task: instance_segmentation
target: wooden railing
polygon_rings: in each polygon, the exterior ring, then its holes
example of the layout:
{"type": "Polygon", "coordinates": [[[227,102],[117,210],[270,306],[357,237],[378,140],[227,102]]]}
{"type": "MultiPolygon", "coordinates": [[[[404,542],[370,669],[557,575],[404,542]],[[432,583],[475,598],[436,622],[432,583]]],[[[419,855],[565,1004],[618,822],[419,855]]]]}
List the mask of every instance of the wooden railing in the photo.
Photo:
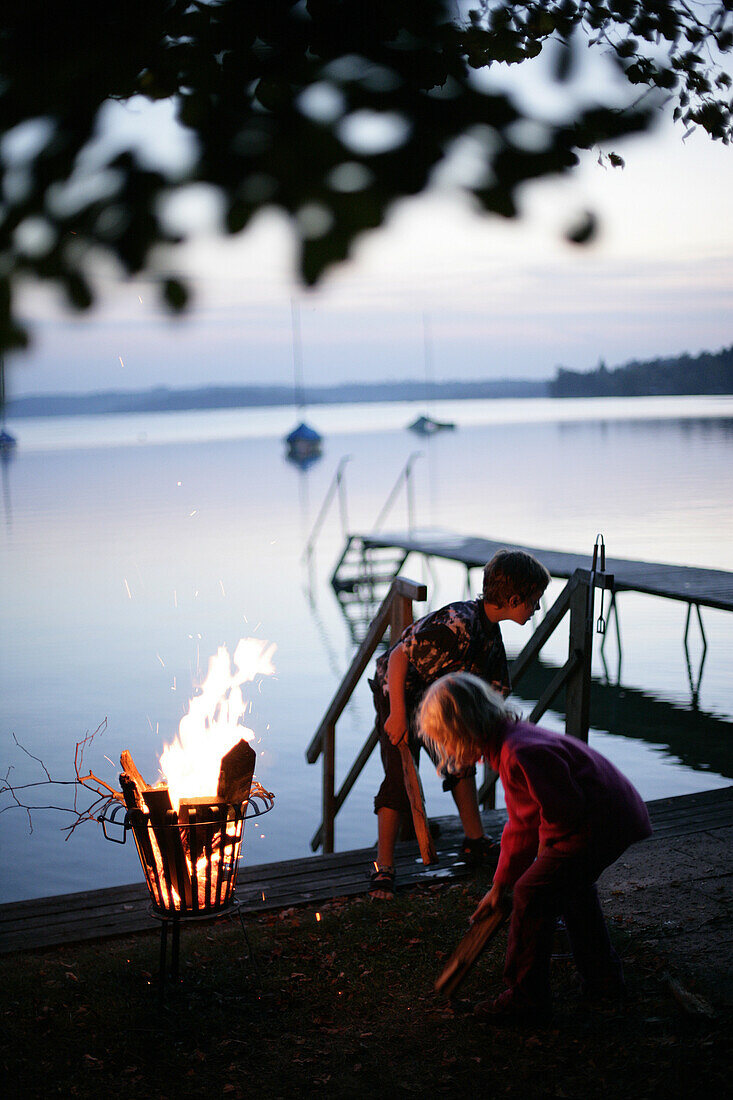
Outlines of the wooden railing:
{"type": "MultiPolygon", "coordinates": [[[[567,614],[570,613],[568,657],[541,695],[527,719],[534,723],[548,710],[561,690],[565,688],[565,733],[587,742],[589,728],[592,647],[594,624],[594,594],[596,588],[613,590],[613,575],[604,572],[579,569],[575,571],[531,638],[510,666],[511,682],[514,688],[567,614]]],[[[486,768],[483,782],[479,790],[479,801],[481,805],[493,807],[496,775],[491,769],[486,768]]]]}
{"type": "MultiPolygon", "coordinates": [[[[413,620],[413,601],[424,601],[427,596],[426,586],[399,576],[394,580],[306,752],[307,762],[314,763],[323,756],[322,805],[322,821],[311,841],[312,850],[322,847],[324,852],[333,852],[335,818],[378,742],[377,728],[373,727],[339,790],[335,791],[336,724],[388,628],[392,645],[396,642],[404,630],[413,620]]],[[[613,589],[613,576],[602,572],[579,569],[575,571],[539,626],[511,666],[511,681],[515,686],[569,611],[570,616],[568,658],[541,696],[528,719],[534,723],[545,713],[561,690],[565,690],[566,734],[588,741],[595,588],[613,589]]],[[[480,804],[493,806],[496,775],[487,767],[479,793],[480,804]]]]}
{"type": "Polygon", "coordinates": [[[397,641],[404,630],[413,620],[413,601],[423,602],[427,596],[426,585],[399,577],[394,580],[325,715],[306,752],[306,760],[314,764],[322,754],[323,760],[322,803],[322,822],[311,841],[312,850],[322,847],[324,852],[332,852],[334,848],[334,831],[335,817],[367,762],[378,741],[378,731],[373,728],[352,766],[339,791],[335,792],[335,742],[336,724],[388,628],[392,644],[397,641]]]}

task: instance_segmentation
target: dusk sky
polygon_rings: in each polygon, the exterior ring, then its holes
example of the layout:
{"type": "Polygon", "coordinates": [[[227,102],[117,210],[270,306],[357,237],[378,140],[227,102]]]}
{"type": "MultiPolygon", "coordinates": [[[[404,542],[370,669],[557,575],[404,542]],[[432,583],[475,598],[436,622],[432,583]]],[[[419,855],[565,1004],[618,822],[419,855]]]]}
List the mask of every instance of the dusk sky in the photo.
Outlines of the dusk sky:
{"type": "MultiPolygon", "coordinates": [[[[206,231],[179,256],[195,291],[193,308],[184,320],[171,319],[159,305],[149,282],[121,283],[106,277],[99,305],[88,315],[73,315],[59,307],[57,294],[30,286],[21,301],[35,337],[30,352],[9,357],[8,395],[224,384],[293,383],[291,299],[299,301],[305,385],[424,378],[423,317],[428,318],[434,379],[550,378],[558,365],[580,370],[593,368],[602,357],[609,367],[634,359],[716,350],[733,342],[733,184],[730,149],[698,132],[683,140],[683,129],[666,121],[653,133],[612,145],[627,161],[624,169],[603,167],[595,149],[568,180],[530,186],[522,193],[524,219],[509,223],[475,214],[464,199],[446,187],[396,206],[386,228],[362,240],[350,261],[329,275],[318,290],[305,292],[295,279],[291,236],[282,216],[266,211],[238,239],[218,242],[206,231]],[[564,243],[563,232],[587,208],[599,213],[602,228],[595,243],[583,249],[564,243]]],[[[146,112],[148,134],[164,134],[168,104],[146,112]]],[[[114,105],[119,133],[141,121],[133,106],[114,105]]],[[[169,135],[172,157],[181,138],[169,135]]]]}

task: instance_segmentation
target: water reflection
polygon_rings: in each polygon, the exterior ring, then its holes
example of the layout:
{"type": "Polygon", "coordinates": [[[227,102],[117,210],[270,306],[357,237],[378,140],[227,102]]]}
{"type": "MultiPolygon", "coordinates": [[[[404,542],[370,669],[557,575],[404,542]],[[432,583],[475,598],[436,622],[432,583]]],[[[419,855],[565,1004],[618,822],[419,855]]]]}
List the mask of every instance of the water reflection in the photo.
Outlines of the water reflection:
{"type": "Polygon", "coordinates": [[[661,418],[651,415],[647,417],[641,417],[632,421],[604,419],[600,415],[598,419],[578,420],[559,420],[558,425],[559,433],[571,435],[589,428],[605,436],[612,433],[631,432],[642,432],[667,433],[671,430],[678,432],[690,438],[698,436],[730,439],[733,435],[733,417],[704,418],[700,417],[678,417],[661,418]]]}
{"type": "MultiPolygon", "coordinates": [[[[335,472],[328,459],[302,470],[284,461],[282,439],[293,413],[285,409],[22,421],[14,463],[2,467],[5,521],[0,527],[3,646],[0,664],[0,765],[16,763],[11,733],[59,774],[66,774],[79,736],[109,717],[108,755],[113,762],[127,746],[143,771],[153,771],[161,745],[176,729],[201,659],[253,632],[277,643],[278,676],[258,701],[263,754],[258,759],[258,778],[279,797],[264,837],[249,837],[248,859],[262,862],[308,855],[308,837],[320,811],[320,769],[306,766],[303,753],[353,656],[356,641],[327,582],[345,543],[336,497],[317,542],[318,566],[304,585],[303,551],[335,472]]],[[[733,478],[730,421],[617,422],[601,435],[598,420],[570,433],[560,427],[563,418],[580,416],[585,403],[517,402],[454,403],[435,414],[458,422],[461,431],[440,433],[421,444],[425,457],[414,465],[414,502],[402,486],[387,526],[427,525],[522,544],[589,551],[597,532],[603,530],[611,556],[733,568],[733,478]]],[[[709,644],[698,714],[669,702],[688,681],[681,644],[685,607],[623,594],[624,677],[635,689],[594,682],[592,713],[596,727],[636,739],[630,776],[642,787],[651,773],[659,776],[654,797],[716,785],[708,766],[729,777],[733,759],[719,714],[733,714],[729,663],[733,618],[721,612],[704,613],[709,644]],[[691,764],[660,768],[661,749],[691,764]]],[[[319,422],[333,456],[348,454],[348,527],[368,533],[416,444],[405,426],[416,409],[385,406],[320,409],[319,422]]],[[[29,839],[23,819],[1,816],[3,847],[11,856],[0,890],[4,899],[133,881],[140,869],[110,866],[108,845],[93,836],[65,845],[45,823],[29,839]],[[28,881],[28,866],[44,869],[36,887],[28,881]]],[[[339,816],[338,846],[360,848],[374,840],[372,801],[381,769],[376,755],[339,816]]],[[[411,579],[426,579],[432,607],[470,594],[466,569],[433,559],[410,560],[406,568],[411,579]]],[[[339,725],[339,765],[353,758],[371,727],[371,702],[367,686],[339,725]]],[[[548,668],[565,660],[567,640],[559,638],[543,650],[548,668]]],[[[506,631],[508,648],[519,650],[528,637],[506,631]]],[[[691,624],[690,650],[699,648],[696,624],[691,624]]],[[[697,661],[690,655],[693,686],[700,679],[697,661]]],[[[98,761],[114,783],[117,766],[98,761]]],[[[521,689],[540,693],[529,678],[521,689]]]]}
{"type": "Polygon", "coordinates": [[[0,473],[2,480],[3,509],[7,528],[9,532],[12,527],[12,505],[10,485],[10,467],[14,454],[14,448],[0,450],[0,473]]]}
{"type": "MultiPolygon", "coordinates": [[[[608,682],[593,677],[591,694],[591,723],[594,728],[635,740],[666,750],[685,766],[696,771],[712,771],[733,780],[733,757],[730,744],[730,723],[714,713],[668,701],[648,691],[608,682]]],[[[524,701],[536,702],[557,672],[557,666],[538,660],[525,672],[513,695],[524,701]]],[[[553,709],[564,714],[564,692],[554,702],[553,709]]]]}

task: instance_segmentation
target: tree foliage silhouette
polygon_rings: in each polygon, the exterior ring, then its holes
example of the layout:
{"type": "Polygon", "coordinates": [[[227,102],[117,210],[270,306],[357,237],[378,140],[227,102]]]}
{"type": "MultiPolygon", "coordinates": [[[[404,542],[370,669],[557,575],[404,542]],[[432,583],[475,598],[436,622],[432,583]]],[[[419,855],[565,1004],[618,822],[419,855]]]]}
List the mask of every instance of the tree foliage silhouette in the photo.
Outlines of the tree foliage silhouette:
{"type": "MultiPolygon", "coordinates": [[[[329,266],[345,259],[356,236],[380,225],[394,200],[423,191],[462,137],[471,136],[484,167],[466,187],[482,210],[508,219],[518,216],[517,191],[526,181],[567,172],[577,163],[579,151],[649,127],[662,98],[673,101],[674,116],[687,128],[702,127],[713,139],[730,142],[730,79],[723,65],[733,46],[733,0],[706,4],[668,0],[601,0],[516,3],[484,0],[473,10],[441,0],[121,0],[90,6],[80,0],[26,0],[5,13],[0,31],[0,165],[0,350],[23,346],[28,338],[13,307],[17,281],[29,277],[61,285],[71,306],[84,310],[95,300],[95,256],[111,256],[127,274],[147,273],[158,279],[164,301],[173,311],[185,308],[189,292],[179,277],[159,274],[159,248],[179,241],[165,217],[166,199],[192,183],[210,185],[222,196],[222,232],[238,234],[263,207],[276,206],[287,215],[299,245],[299,271],[305,284],[315,284],[329,266]],[[191,161],[177,173],[153,170],[134,149],[106,154],[99,133],[107,101],[138,98],[173,101],[178,120],[193,140],[191,161]],[[585,45],[603,52],[619,77],[590,103],[569,93],[562,119],[533,119],[532,142],[526,140],[527,110],[489,79],[499,65],[525,65],[550,54],[549,80],[567,83],[585,45]]],[[[590,238],[594,224],[590,218],[569,235],[579,243],[590,238]]],[[[608,164],[623,164],[612,152],[608,164]]]]}

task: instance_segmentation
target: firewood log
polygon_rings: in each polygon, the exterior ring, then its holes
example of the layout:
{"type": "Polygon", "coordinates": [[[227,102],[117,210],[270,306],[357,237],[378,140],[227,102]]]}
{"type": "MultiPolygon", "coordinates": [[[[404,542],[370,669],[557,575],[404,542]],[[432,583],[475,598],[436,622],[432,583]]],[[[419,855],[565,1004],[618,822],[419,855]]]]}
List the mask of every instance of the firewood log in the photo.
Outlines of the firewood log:
{"type": "Polygon", "coordinates": [[[414,825],[422,860],[424,865],[435,864],[438,860],[425,809],[423,790],[412,755],[404,740],[399,746],[402,763],[404,781],[411,808],[414,825]]]}
{"type": "Polygon", "coordinates": [[[143,798],[148,809],[152,830],[162,858],[161,869],[172,887],[179,896],[184,907],[190,909],[192,896],[191,877],[186,858],[186,846],[183,842],[182,831],[178,826],[178,816],[172,807],[169,791],[167,787],[150,788],[143,792],[143,798]]]}
{"type": "Polygon", "coordinates": [[[123,771],[119,777],[120,788],[123,794],[128,811],[137,810],[146,813],[146,807],[139,786],[130,775],[123,771]]]}
{"type": "Polygon", "coordinates": [[[169,792],[167,787],[149,788],[143,792],[143,799],[148,809],[150,817],[151,823],[160,826],[168,824],[167,816],[169,812],[172,812],[172,804],[169,792]]]}
{"type": "Polygon", "coordinates": [[[217,798],[231,805],[242,805],[249,797],[256,759],[256,753],[246,740],[242,739],[223,756],[221,760],[217,791],[217,798]]]}
{"type": "Polygon", "coordinates": [[[121,753],[120,761],[122,769],[126,774],[136,782],[141,792],[149,788],[150,785],[145,781],[137,768],[133,759],[129,751],[125,750],[121,753]]]}
{"type": "Polygon", "coordinates": [[[476,921],[457,947],[435,983],[435,991],[449,997],[453,996],[475,965],[481,955],[506,921],[510,912],[510,907],[498,907],[484,917],[476,921]]]}

